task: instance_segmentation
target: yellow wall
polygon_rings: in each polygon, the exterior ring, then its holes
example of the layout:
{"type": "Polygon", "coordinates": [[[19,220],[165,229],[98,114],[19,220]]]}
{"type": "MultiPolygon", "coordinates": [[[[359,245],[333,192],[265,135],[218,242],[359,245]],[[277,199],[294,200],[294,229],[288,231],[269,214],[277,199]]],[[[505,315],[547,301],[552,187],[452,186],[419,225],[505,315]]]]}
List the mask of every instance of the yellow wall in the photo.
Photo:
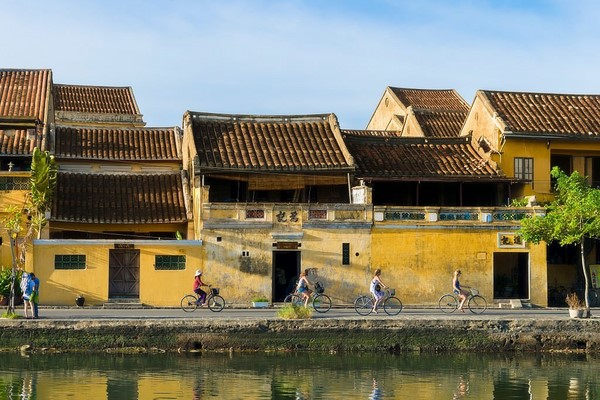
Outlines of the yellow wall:
{"type": "MultiPolygon", "coordinates": [[[[41,281],[40,303],[44,305],[73,305],[75,297],[79,294],[83,294],[88,305],[101,304],[108,301],[109,285],[109,251],[115,248],[115,242],[104,240],[36,240],[33,247],[33,270],[41,281]],[[86,270],[55,270],[54,265],[55,255],[71,255],[86,254],[86,270]]],[[[157,241],[147,240],[145,241],[127,241],[140,251],[140,294],[139,299],[141,303],[156,306],[178,306],[182,296],[192,291],[194,273],[196,269],[204,269],[207,275],[211,275],[211,268],[202,266],[202,244],[198,241],[157,241]],[[154,269],[155,255],[186,255],[186,270],[160,271],[154,269]]]]}
{"type": "Polygon", "coordinates": [[[371,130],[399,130],[402,128],[398,126],[393,121],[395,115],[406,116],[406,111],[399,103],[396,97],[391,90],[386,89],[375,110],[370,120],[366,129],[371,130]]]}
{"type": "Polygon", "coordinates": [[[381,268],[383,282],[396,289],[396,293],[404,304],[436,304],[440,296],[452,291],[452,275],[454,270],[459,269],[463,272],[462,284],[476,287],[491,305],[493,298],[493,266],[494,252],[528,252],[530,257],[530,286],[529,290],[531,303],[542,306],[547,305],[546,268],[546,245],[527,245],[522,249],[498,248],[498,230],[468,227],[449,226],[445,228],[408,227],[404,229],[374,228],[372,236],[372,268],[381,268]]]}
{"type": "MultiPolygon", "coordinates": [[[[14,205],[23,206],[27,195],[28,191],[16,190],[12,191],[0,191],[0,221],[7,217],[6,208],[10,205],[14,205]]],[[[2,240],[2,244],[0,247],[0,265],[7,267],[12,266],[12,258],[10,246],[10,242],[7,230],[5,228],[3,223],[0,223],[0,237],[2,240]]]]}
{"type": "MultiPolygon", "coordinates": [[[[221,287],[221,292],[228,302],[248,304],[253,297],[262,296],[272,299],[273,265],[273,243],[279,241],[271,235],[278,232],[267,229],[204,229],[202,238],[206,254],[206,264],[211,266],[210,272],[205,275],[206,281],[214,283],[221,287]],[[242,268],[244,262],[249,263],[250,267],[242,268]],[[242,252],[249,252],[245,261],[242,252]],[[252,272],[241,272],[246,269],[252,272]],[[222,241],[217,241],[218,236],[222,241]]],[[[367,282],[370,258],[370,229],[305,229],[302,231],[288,232],[289,235],[301,235],[297,240],[301,245],[298,249],[301,254],[301,269],[317,268],[317,279],[324,284],[328,295],[332,297],[333,303],[350,302],[359,294],[368,292],[367,282]],[[350,243],[350,265],[342,265],[342,243],[350,243]]],[[[309,277],[313,282],[316,277],[309,277]]]]}

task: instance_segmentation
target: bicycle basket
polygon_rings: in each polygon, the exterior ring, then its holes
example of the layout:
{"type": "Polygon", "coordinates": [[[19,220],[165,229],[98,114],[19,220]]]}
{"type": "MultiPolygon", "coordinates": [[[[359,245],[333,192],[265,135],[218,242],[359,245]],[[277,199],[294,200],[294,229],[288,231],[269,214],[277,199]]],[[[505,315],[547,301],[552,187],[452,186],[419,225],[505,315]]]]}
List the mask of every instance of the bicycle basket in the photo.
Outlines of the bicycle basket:
{"type": "Polygon", "coordinates": [[[471,288],[470,290],[472,295],[477,295],[479,294],[479,290],[475,289],[476,288],[471,288]]]}
{"type": "Polygon", "coordinates": [[[315,291],[320,294],[322,294],[324,291],[324,287],[322,283],[318,282],[316,282],[315,285],[315,291]]]}
{"type": "Polygon", "coordinates": [[[219,293],[219,289],[217,288],[211,288],[211,294],[214,295],[218,295],[219,293]]]}
{"type": "Polygon", "coordinates": [[[390,297],[391,296],[395,296],[395,289],[388,289],[387,291],[390,297]]]}

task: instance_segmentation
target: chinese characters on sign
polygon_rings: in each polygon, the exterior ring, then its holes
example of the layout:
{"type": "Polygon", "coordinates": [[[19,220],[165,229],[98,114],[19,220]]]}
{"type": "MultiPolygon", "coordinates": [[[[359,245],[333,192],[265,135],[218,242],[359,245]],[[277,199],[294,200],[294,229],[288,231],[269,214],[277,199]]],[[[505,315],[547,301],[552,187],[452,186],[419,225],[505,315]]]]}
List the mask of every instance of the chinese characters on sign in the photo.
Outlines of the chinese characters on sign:
{"type": "Polygon", "coordinates": [[[498,248],[525,248],[525,242],[519,235],[515,233],[499,232],[498,235],[498,248]]]}
{"type": "MultiPolygon", "coordinates": [[[[288,222],[287,212],[283,211],[280,211],[276,214],[277,222],[288,222]]],[[[289,214],[289,222],[298,222],[298,212],[296,211],[291,211],[289,214]]]]}

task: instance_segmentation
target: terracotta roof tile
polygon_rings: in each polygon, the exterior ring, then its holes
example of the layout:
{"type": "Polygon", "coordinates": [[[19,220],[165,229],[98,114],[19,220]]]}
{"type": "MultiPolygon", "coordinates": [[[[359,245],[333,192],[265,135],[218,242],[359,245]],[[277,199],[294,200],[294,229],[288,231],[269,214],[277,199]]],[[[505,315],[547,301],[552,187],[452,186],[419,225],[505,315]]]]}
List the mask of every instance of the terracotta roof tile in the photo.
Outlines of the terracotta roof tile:
{"type": "Polygon", "coordinates": [[[6,155],[15,156],[19,155],[26,156],[30,155],[34,147],[45,149],[46,144],[43,133],[43,128],[47,118],[49,95],[52,82],[52,75],[51,70],[32,70],[0,69],[0,155],[6,155]]]}
{"type": "Polygon", "coordinates": [[[469,107],[468,103],[453,89],[414,89],[390,87],[389,88],[403,105],[407,108],[411,106],[415,108],[434,110],[443,110],[468,111],[469,107]]]}
{"type": "Polygon", "coordinates": [[[401,180],[432,179],[449,180],[496,179],[501,176],[492,165],[480,156],[471,144],[470,138],[452,138],[438,139],[416,138],[386,138],[378,136],[369,137],[368,132],[345,130],[342,133],[346,144],[355,161],[357,169],[356,177],[361,178],[401,180]]]}
{"type": "Polygon", "coordinates": [[[340,171],[352,170],[350,163],[337,127],[337,120],[333,114],[296,116],[261,116],[214,114],[186,112],[187,117],[191,122],[200,168],[229,169],[234,170],[304,172],[321,170],[340,171]]]}
{"type": "Polygon", "coordinates": [[[441,111],[417,109],[413,109],[413,112],[417,121],[421,127],[425,137],[434,137],[441,138],[458,137],[464,122],[467,116],[467,111],[441,111]]]}
{"type": "Polygon", "coordinates": [[[10,135],[7,135],[7,130],[0,130],[0,155],[23,156],[28,156],[32,154],[34,148],[37,147],[44,150],[44,144],[43,135],[36,132],[38,131],[34,128],[25,130],[23,129],[11,130],[10,135]]]}
{"type": "Polygon", "coordinates": [[[27,117],[44,122],[46,121],[47,105],[52,82],[52,71],[47,69],[37,70],[28,70],[0,69],[0,116],[5,117],[27,117]]]}
{"type": "Polygon", "coordinates": [[[187,217],[182,177],[181,173],[143,174],[91,174],[63,172],[59,171],[55,199],[51,216],[52,221],[85,223],[126,224],[182,223],[187,221],[187,217]]]}
{"type": "Polygon", "coordinates": [[[146,160],[150,161],[181,160],[181,135],[178,128],[90,128],[56,127],[56,148],[55,153],[57,158],[80,159],[123,160],[146,160]]]}
{"type": "Polygon", "coordinates": [[[492,91],[479,91],[477,96],[483,96],[502,119],[510,132],[515,133],[561,135],[571,135],[597,138],[600,134],[600,95],[553,94],[492,91]]]}
{"type": "Polygon", "coordinates": [[[54,106],[56,111],[67,111],[89,113],[141,114],[131,87],[83,86],[85,85],[79,85],[55,84],[53,88],[54,106]]]}

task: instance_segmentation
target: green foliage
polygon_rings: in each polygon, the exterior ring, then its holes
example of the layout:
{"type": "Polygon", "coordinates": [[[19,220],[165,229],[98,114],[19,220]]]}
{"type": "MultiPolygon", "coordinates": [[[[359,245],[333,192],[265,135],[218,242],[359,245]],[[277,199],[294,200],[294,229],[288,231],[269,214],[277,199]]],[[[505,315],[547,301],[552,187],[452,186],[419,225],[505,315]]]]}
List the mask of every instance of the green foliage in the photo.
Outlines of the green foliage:
{"type": "Polygon", "coordinates": [[[555,200],[547,208],[546,216],[536,216],[522,220],[520,234],[524,239],[537,244],[543,241],[549,242],[555,240],[562,245],[579,244],[587,237],[596,238],[600,237],[600,189],[591,188],[585,178],[575,171],[569,176],[558,168],[554,167],[551,172],[552,177],[557,179],[555,200]]]}
{"type": "Polygon", "coordinates": [[[9,311],[5,311],[1,316],[1,318],[10,319],[19,319],[23,318],[21,315],[17,314],[14,312],[9,311]]]}
{"type": "Polygon", "coordinates": [[[528,204],[528,199],[524,197],[522,198],[515,198],[511,200],[510,206],[513,207],[526,207],[528,204]]]}
{"type": "Polygon", "coordinates": [[[31,227],[37,231],[38,235],[47,222],[45,217],[45,213],[50,207],[53,197],[56,185],[58,169],[53,155],[46,151],[42,152],[36,147],[33,152],[32,158],[30,182],[31,182],[31,191],[27,201],[27,205],[31,218],[31,227]]]}
{"type": "Polygon", "coordinates": [[[252,302],[270,302],[268,301],[270,300],[263,296],[257,296],[259,297],[254,297],[252,300],[252,302]]]}
{"type": "Polygon", "coordinates": [[[310,309],[294,304],[290,303],[285,305],[285,306],[278,310],[277,314],[280,318],[287,319],[310,319],[312,316],[312,312],[310,309]]]}
{"type": "MultiPolygon", "coordinates": [[[[2,267],[0,270],[0,296],[6,297],[10,296],[11,276],[12,269],[9,266],[8,268],[2,267]]],[[[21,296],[21,291],[20,287],[18,283],[20,282],[22,273],[21,271],[16,271],[15,286],[15,295],[17,298],[21,296]]]]}

